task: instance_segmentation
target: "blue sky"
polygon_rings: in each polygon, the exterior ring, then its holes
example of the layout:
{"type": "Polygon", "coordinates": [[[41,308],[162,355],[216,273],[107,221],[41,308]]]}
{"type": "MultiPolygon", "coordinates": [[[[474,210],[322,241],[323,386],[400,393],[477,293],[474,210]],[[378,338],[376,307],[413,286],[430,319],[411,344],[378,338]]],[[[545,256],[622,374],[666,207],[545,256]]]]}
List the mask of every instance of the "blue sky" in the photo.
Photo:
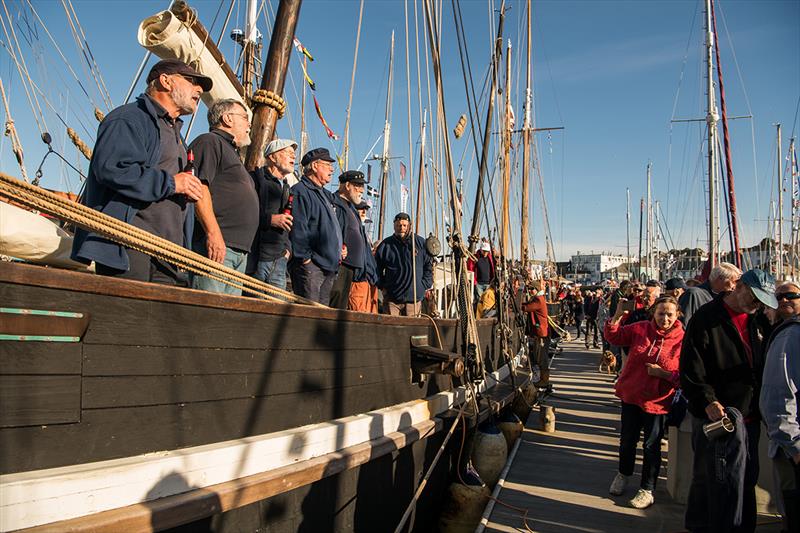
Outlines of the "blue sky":
{"type": "MultiPolygon", "coordinates": [[[[702,59],[702,4],[694,0],[656,1],[533,1],[533,59],[535,127],[565,127],[563,131],[535,135],[557,258],[601,249],[624,253],[626,240],[625,189],[631,188],[631,242],[635,253],[638,230],[638,202],[644,191],[646,162],[653,163],[653,197],[660,200],[667,228],[676,246],[705,246],[705,198],[702,153],[703,123],[669,123],[672,118],[700,118],[706,113],[702,59]]],[[[798,129],[796,110],[800,93],[800,1],[722,1],[716,5],[729,116],[753,114],[753,119],[731,120],[732,155],[744,245],[754,244],[766,233],[770,199],[775,197],[775,122],[783,123],[784,155],[792,131],[798,129]]],[[[396,30],[396,53],[391,151],[394,158],[390,180],[389,213],[399,210],[399,160],[416,173],[419,138],[418,97],[427,108],[424,56],[427,41],[420,32],[423,89],[417,90],[413,1],[409,1],[412,141],[415,155],[409,158],[404,1],[366,1],[351,121],[351,168],[382,134],[390,32],[396,30]]],[[[358,1],[303,1],[297,36],[316,58],[308,70],[317,85],[317,96],[329,125],[338,135],[343,133],[358,16],[358,1]]],[[[121,104],[143,52],[135,40],[139,21],[167,6],[167,1],[72,1],[114,104],[121,104]]],[[[91,103],[74,81],[23,0],[7,2],[28,67],[53,106],[89,142],[96,128],[91,103]]],[[[32,176],[45,152],[19,77],[6,49],[0,50],[0,70],[23,143],[28,171],[32,176]]],[[[490,28],[497,26],[487,1],[460,0],[476,91],[481,92],[491,49],[490,28]]],[[[450,2],[444,2],[442,48],[448,131],[467,109],[450,2]]],[[[522,122],[524,2],[509,2],[505,35],[512,43],[512,94],[518,125],[522,122]]],[[[60,1],[31,1],[80,78],[87,79],[60,1]]],[[[290,113],[278,125],[278,134],[299,139],[301,75],[297,54],[293,54],[285,93],[290,113]]],[[[462,162],[468,227],[477,172],[469,130],[461,139],[451,139],[455,163],[462,162]]],[[[541,201],[535,187],[531,197],[532,242],[537,258],[544,258],[541,201]]],[[[77,178],[48,158],[43,185],[56,188],[77,187],[77,178]]],[[[330,143],[312,110],[305,115],[312,144],[340,150],[342,142],[330,143]]],[[[194,2],[202,22],[209,28],[220,4],[217,0],[194,2]]],[[[64,127],[51,111],[44,114],[56,148],[64,147],[64,127]]],[[[1,141],[0,166],[4,172],[19,175],[7,138],[1,141]]],[[[237,2],[228,28],[243,27],[244,3],[237,2]]],[[[63,153],[84,171],[87,164],[68,143],[63,153]]],[[[225,37],[222,52],[232,58],[237,46],[225,37]]],[[[204,116],[199,116],[190,138],[206,130],[204,116]]],[[[519,200],[513,200],[512,227],[517,228],[519,200]]],[[[90,81],[83,85],[96,102],[100,94],[90,81]]],[[[270,34],[262,14],[260,31],[270,34]]],[[[485,119],[484,102],[480,102],[480,121],[485,119]]],[[[272,0],[266,11],[269,17],[277,2],[272,0]]],[[[221,20],[211,34],[219,35],[221,20]]]]}

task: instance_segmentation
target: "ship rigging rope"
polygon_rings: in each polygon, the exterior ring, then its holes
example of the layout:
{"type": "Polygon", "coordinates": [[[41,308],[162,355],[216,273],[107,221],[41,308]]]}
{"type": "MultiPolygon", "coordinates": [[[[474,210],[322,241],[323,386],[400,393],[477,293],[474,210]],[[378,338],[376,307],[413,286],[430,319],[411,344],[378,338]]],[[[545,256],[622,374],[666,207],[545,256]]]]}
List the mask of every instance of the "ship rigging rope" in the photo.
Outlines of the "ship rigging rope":
{"type": "Polygon", "coordinates": [[[38,210],[99,234],[116,242],[177,266],[195,274],[201,275],[253,293],[267,300],[281,303],[290,302],[323,307],[319,304],[264,283],[193,252],[169,241],[78,203],[61,198],[51,192],[25,183],[0,171],[0,195],[10,198],[29,208],[38,210]]]}
{"type": "Polygon", "coordinates": [[[65,12],[75,41],[89,67],[89,71],[97,86],[103,100],[108,109],[113,109],[113,104],[111,98],[90,48],[84,31],[82,27],[72,4],[71,0],[62,0],[61,2],[65,12]]]}

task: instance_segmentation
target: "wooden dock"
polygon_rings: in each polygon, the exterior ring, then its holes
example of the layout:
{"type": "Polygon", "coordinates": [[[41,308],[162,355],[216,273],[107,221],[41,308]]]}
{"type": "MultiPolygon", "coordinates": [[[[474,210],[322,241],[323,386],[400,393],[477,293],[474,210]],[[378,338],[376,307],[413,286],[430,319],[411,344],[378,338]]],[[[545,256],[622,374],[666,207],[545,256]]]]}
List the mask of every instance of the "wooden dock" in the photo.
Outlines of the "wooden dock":
{"type": "MultiPolygon", "coordinates": [[[[611,496],[607,490],[617,470],[619,427],[619,401],[613,394],[613,377],[598,372],[600,350],[585,350],[582,340],[563,344],[565,353],[555,359],[551,369],[551,380],[555,393],[544,403],[554,406],[556,411],[556,433],[545,433],[539,430],[539,410],[534,410],[528,420],[518,450],[484,531],[499,532],[607,532],[611,533],[632,532],[664,533],[684,531],[683,524],[684,506],[673,501],[666,490],[666,444],[663,451],[664,460],[653,506],[645,510],[634,509],[627,504],[638,488],[641,459],[641,450],[637,457],[637,469],[625,494],[621,496],[611,496]],[[527,529],[522,517],[523,510],[527,510],[527,529]]],[[[780,528],[774,517],[762,517],[758,532],[779,532],[780,528]]]]}

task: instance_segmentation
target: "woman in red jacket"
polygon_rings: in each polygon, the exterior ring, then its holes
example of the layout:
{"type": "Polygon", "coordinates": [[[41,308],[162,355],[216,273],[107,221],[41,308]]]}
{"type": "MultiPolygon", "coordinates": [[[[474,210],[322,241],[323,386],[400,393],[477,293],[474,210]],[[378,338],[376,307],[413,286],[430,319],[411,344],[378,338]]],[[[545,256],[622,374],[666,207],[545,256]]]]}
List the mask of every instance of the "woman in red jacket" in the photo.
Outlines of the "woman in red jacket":
{"type": "Polygon", "coordinates": [[[640,489],[630,502],[631,506],[642,509],[650,506],[654,501],[653,495],[661,464],[661,440],[663,436],[665,416],[669,411],[676,388],[679,383],[679,359],[684,330],[679,319],[679,305],[672,296],[664,296],[657,299],[650,309],[651,320],[636,322],[621,327],[620,322],[627,311],[623,310],[624,306],[618,305],[616,314],[606,323],[604,333],[611,344],[621,346],[629,346],[629,354],[615,387],[616,396],[621,400],[621,430],[619,452],[619,470],[608,491],[615,496],[623,494],[629,478],[634,472],[636,450],[642,430],[644,431],[643,462],[640,489]]]}

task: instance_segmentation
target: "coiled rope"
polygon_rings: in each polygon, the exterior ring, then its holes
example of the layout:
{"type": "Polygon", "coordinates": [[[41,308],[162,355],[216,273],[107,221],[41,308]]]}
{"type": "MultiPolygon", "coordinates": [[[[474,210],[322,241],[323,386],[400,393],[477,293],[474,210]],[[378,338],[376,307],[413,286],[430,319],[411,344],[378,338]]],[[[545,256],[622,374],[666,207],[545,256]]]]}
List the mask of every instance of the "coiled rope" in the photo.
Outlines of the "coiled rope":
{"type": "Polygon", "coordinates": [[[271,107],[277,112],[278,118],[282,118],[285,113],[287,105],[284,99],[278,94],[268,90],[262,89],[256,90],[251,99],[254,103],[271,107]]]}
{"type": "Polygon", "coordinates": [[[208,277],[254,294],[267,300],[282,303],[288,302],[305,304],[320,307],[324,306],[257,280],[162,238],[78,203],[67,200],[43,189],[25,183],[0,171],[0,195],[10,198],[29,208],[37,210],[74,224],[87,230],[100,234],[113,241],[174,265],[192,273],[208,277]]]}

